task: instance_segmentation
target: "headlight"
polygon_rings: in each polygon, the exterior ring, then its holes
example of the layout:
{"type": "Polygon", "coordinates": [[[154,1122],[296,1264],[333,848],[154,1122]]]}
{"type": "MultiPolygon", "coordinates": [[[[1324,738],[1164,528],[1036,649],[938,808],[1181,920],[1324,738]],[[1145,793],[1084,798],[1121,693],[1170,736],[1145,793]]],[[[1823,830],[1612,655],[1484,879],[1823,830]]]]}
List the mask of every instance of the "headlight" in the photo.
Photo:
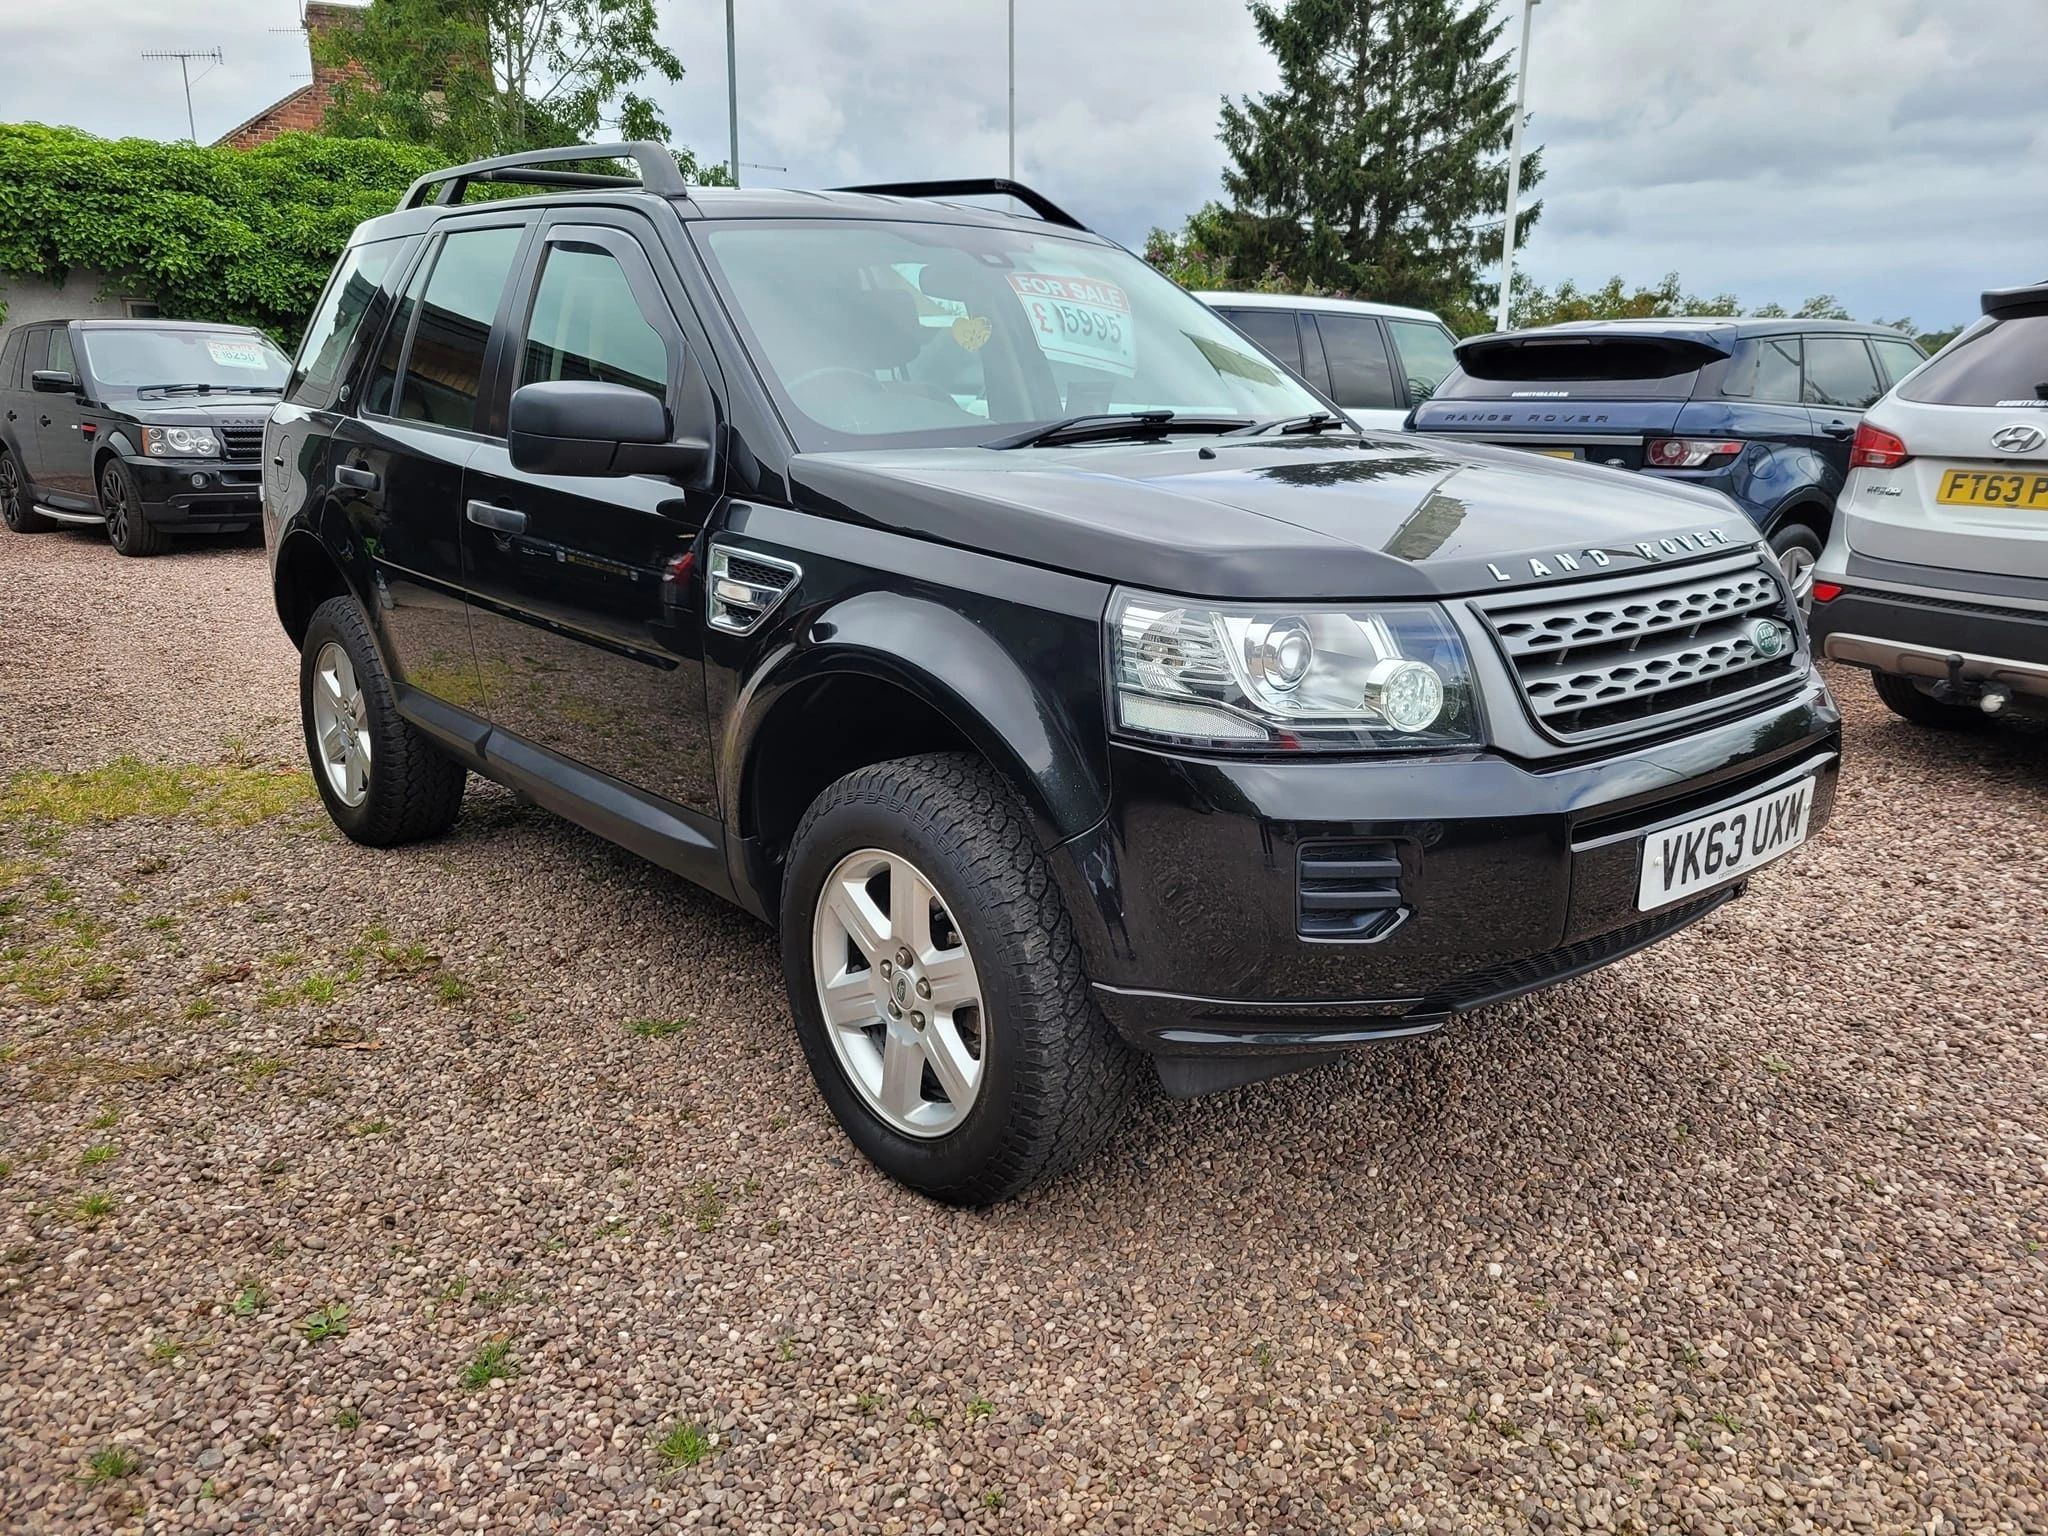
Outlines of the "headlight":
{"type": "Polygon", "coordinates": [[[212,429],[203,427],[168,426],[143,428],[143,443],[145,455],[154,457],[218,458],[221,453],[220,440],[212,429]]]}
{"type": "Polygon", "coordinates": [[[1327,751],[1476,744],[1480,736],[1470,669],[1463,645],[1439,608],[1424,603],[1356,608],[1212,606],[1119,589],[1108,611],[1116,725],[1122,734],[1220,751],[1327,751]]]}

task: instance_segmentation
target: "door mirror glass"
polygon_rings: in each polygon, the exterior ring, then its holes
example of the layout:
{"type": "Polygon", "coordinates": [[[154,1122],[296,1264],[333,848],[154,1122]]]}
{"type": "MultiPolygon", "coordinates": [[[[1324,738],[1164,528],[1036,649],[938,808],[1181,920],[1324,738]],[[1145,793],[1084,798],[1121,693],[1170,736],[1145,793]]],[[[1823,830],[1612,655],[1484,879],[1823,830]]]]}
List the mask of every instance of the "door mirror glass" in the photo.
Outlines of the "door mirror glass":
{"type": "Polygon", "coordinates": [[[513,466],[521,472],[565,475],[692,474],[701,466],[710,449],[703,440],[672,441],[669,413],[661,400],[635,386],[595,381],[565,380],[529,383],[514,391],[510,402],[508,444],[513,466]]]}
{"type": "Polygon", "coordinates": [[[32,373],[32,387],[35,392],[59,394],[76,394],[79,382],[71,372],[57,369],[38,369],[32,373]]]}

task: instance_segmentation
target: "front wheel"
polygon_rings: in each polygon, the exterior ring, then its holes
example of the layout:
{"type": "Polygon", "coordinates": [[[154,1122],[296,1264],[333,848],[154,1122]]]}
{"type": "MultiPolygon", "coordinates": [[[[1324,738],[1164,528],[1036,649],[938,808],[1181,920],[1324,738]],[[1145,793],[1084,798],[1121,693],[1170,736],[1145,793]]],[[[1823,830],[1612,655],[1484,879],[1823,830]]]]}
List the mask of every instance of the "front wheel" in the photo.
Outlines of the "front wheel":
{"type": "Polygon", "coordinates": [[[1076,1160],[1100,1141],[1139,1091],[1134,1057],[1092,1003],[1068,913],[1027,820],[1007,785],[978,758],[950,754],[906,758],[857,770],[825,789],[802,820],[787,863],[781,911],[784,968],[799,1035],[821,1092],[852,1140],[884,1173],[925,1194],[954,1204],[981,1205],[1007,1198],[1076,1160]]]}
{"type": "Polygon", "coordinates": [[[98,493],[101,510],[106,519],[110,540],[118,553],[128,557],[148,557],[161,553],[168,545],[168,536],[159,528],[149,523],[144,515],[138,488],[129,467],[117,458],[109,457],[103,465],[98,480],[98,493]]]}
{"type": "Polygon", "coordinates": [[[441,834],[457,819],[466,782],[467,770],[441,752],[396,710],[392,685],[376,650],[364,612],[352,597],[336,597],[319,605],[302,641],[301,696],[304,733],[316,785],[331,818],[351,840],[384,848],[441,834]]]}
{"type": "Polygon", "coordinates": [[[1790,522],[1771,535],[1769,543],[1798,607],[1804,610],[1810,607],[1815,567],[1822,550],[1822,541],[1818,532],[1803,524],[1790,522]]]}
{"type": "Polygon", "coordinates": [[[1873,674],[1874,687],[1881,701],[1897,716],[1922,727],[1952,731],[1971,731],[1984,729],[1988,719],[1976,705],[1941,700],[1922,690],[1911,678],[1878,672],[1873,674]]]}

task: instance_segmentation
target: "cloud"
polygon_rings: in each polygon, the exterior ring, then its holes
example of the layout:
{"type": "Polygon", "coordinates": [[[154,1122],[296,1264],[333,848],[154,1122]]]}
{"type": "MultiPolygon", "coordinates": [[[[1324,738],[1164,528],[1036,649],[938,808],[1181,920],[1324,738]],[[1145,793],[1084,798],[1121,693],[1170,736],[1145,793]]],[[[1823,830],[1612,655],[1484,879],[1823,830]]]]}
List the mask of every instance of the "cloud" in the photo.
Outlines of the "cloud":
{"type": "MultiPolygon", "coordinates": [[[[1861,315],[1911,313],[1927,324],[1967,318],[1981,288],[2048,276],[2048,183],[2035,173],[2048,151],[2048,95],[2019,60],[2048,55],[2048,2],[2002,0],[1545,0],[1535,14],[1529,105],[1546,158],[1545,217],[1522,261],[1540,281],[1652,280],[1675,268],[1691,290],[1786,302],[1830,290],[1861,315]]],[[[744,169],[748,181],[824,187],[857,181],[1003,173],[1007,160],[1004,0],[740,0],[741,156],[788,170],[744,169]]],[[[1219,194],[1222,157],[1214,136],[1220,99],[1269,89],[1275,75],[1239,0],[1037,0],[1018,9],[1018,173],[1110,235],[1132,244],[1219,194]]],[[[0,113],[113,133],[183,136],[184,110],[176,66],[139,60],[143,48],[223,46],[229,60],[193,88],[201,138],[211,138],[294,88],[307,63],[296,23],[296,0],[212,0],[204,9],[149,0],[98,0],[94,41],[82,42],[64,7],[0,0],[7,69],[0,113]]],[[[727,150],[723,7],[714,0],[662,0],[663,34],[690,70],[682,86],[655,91],[680,139],[716,161],[727,150]]]]}

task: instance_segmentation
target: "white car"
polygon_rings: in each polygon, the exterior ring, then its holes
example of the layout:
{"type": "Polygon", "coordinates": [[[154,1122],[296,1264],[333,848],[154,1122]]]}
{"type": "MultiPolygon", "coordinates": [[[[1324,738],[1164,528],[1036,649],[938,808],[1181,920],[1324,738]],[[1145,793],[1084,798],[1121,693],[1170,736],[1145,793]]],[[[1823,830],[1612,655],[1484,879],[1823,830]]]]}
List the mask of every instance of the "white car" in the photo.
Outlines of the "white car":
{"type": "Polygon", "coordinates": [[[1455,364],[1455,337],[1437,316],[1426,310],[1359,301],[1265,293],[1206,291],[1194,294],[1285,366],[1340,405],[1361,428],[1401,429],[1412,407],[1429,397],[1455,364]]]}
{"type": "Polygon", "coordinates": [[[1811,627],[1814,643],[1827,657],[1872,669],[1879,695],[1896,713],[1918,724],[1958,728],[2003,711],[2048,717],[2048,283],[1985,294],[1984,317],[1869,407],[1856,431],[1848,475],[1814,579],[1811,627]]]}

